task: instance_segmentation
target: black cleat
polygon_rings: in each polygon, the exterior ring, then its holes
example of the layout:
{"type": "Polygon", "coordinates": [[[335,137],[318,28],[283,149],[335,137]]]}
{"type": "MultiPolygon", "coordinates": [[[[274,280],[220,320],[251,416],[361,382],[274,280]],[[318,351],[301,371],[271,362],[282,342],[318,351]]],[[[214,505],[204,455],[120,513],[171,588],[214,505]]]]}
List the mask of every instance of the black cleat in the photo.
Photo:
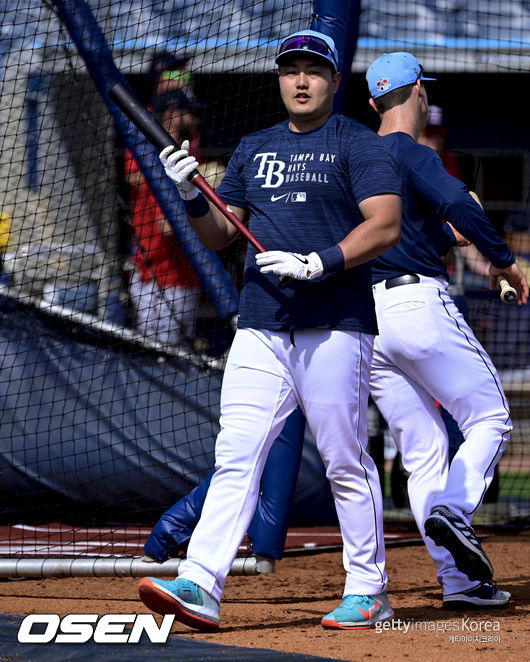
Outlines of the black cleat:
{"type": "Polygon", "coordinates": [[[446,595],[443,598],[443,605],[446,610],[467,610],[471,609],[475,610],[482,609],[505,608],[511,597],[510,593],[499,589],[495,586],[489,583],[483,583],[471,589],[457,593],[446,595]]]}
{"type": "Polygon", "coordinates": [[[485,583],[493,578],[493,567],[488,557],[482,548],[472,528],[447,508],[443,506],[437,506],[431,510],[429,517],[425,520],[425,534],[433,540],[436,545],[445,547],[453,556],[457,569],[467,575],[469,579],[485,583]]]}

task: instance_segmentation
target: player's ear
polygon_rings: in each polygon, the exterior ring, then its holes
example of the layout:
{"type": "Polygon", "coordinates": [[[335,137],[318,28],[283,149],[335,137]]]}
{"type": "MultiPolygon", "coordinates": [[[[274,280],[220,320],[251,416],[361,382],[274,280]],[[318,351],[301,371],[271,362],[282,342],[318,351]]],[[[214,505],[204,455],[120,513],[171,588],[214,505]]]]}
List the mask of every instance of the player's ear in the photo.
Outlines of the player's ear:
{"type": "Polygon", "coordinates": [[[375,101],[371,96],[369,99],[369,104],[375,112],[379,112],[375,101]]]}
{"type": "Polygon", "coordinates": [[[334,92],[337,92],[339,88],[341,79],[341,73],[338,71],[333,74],[333,75],[332,79],[334,84],[334,92]]]}

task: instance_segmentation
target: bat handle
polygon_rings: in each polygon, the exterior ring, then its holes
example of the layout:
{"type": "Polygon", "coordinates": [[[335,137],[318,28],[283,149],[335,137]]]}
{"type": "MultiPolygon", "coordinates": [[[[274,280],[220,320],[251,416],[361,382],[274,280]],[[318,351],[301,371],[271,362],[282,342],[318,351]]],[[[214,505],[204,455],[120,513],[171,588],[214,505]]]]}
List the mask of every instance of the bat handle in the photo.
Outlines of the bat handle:
{"type": "Polygon", "coordinates": [[[205,179],[198,171],[194,171],[189,178],[194,184],[223,214],[238,230],[258,252],[266,252],[266,248],[259,241],[242,222],[229,208],[205,179]]]}
{"type": "MultiPolygon", "coordinates": [[[[196,169],[189,177],[194,184],[223,214],[239,231],[259,253],[264,252],[267,250],[230,209],[222,200],[199,172],[196,169]]],[[[292,286],[294,279],[288,276],[284,276],[280,277],[280,287],[292,286]]]]}
{"type": "Polygon", "coordinates": [[[509,283],[505,277],[499,276],[499,284],[501,289],[500,293],[500,297],[503,302],[509,304],[513,303],[518,299],[517,291],[509,283]]]}

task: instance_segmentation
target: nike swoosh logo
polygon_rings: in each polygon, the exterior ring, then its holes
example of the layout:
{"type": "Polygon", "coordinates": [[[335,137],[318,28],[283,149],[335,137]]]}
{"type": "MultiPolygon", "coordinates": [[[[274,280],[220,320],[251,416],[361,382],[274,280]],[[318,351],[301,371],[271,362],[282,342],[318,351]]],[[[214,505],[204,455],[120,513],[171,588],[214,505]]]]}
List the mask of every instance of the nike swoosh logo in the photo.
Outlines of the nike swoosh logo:
{"type": "Polygon", "coordinates": [[[279,196],[273,195],[271,197],[271,202],[274,202],[283,198],[284,198],[290,194],[284,194],[279,196]]]}
{"type": "Polygon", "coordinates": [[[308,264],[308,260],[307,258],[303,258],[303,259],[296,256],[297,255],[292,254],[294,257],[304,264],[308,264]]]}
{"type": "Polygon", "coordinates": [[[360,607],[358,607],[359,610],[366,620],[370,619],[372,615],[378,612],[380,607],[380,604],[376,602],[368,611],[365,610],[360,607]]]}

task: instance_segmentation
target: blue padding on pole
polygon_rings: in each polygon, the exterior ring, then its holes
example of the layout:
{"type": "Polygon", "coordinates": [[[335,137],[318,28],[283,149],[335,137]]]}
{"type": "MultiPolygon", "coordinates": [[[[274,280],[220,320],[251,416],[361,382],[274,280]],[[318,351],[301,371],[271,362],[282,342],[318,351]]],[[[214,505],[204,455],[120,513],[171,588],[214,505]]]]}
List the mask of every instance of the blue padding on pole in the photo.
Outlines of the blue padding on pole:
{"type": "MultiPolygon", "coordinates": [[[[265,465],[271,468],[265,471],[262,477],[260,493],[256,510],[248,530],[254,553],[276,559],[282,559],[301,459],[305,428],[305,417],[298,407],[288,418],[282,431],[271,449],[265,465]]],[[[160,561],[177,556],[179,551],[187,542],[200,518],[208,490],[215,471],[213,469],[200,484],[166,511],[155,525],[144,546],[144,553],[160,561]]]]}
{"type": "Polygon", "coordinates": [[[287,419],[283,430],[272,446],[262,475],[260,495],[255,514],[248,530],[248,534],[254,553],[276,559],[282,559],[301,460],[306,421],[299,406],[287,419]]]}
{"type": "Polygon", "coordinates": [[[118,131],[122,135],[125,145],[131,150],[172,228],[176,237],[198,275],[205,290],[212,304],[221,318],[226,319],[237,313],[239,297],[229,275],[218,256],[204,247],[188,224],[182,211],[183,204],[174,185],[166,176],[160,177],[161,167],[156,149],[138,132],[134,126],[108,97],[108,92],[112,86],[118,82],[127,83],[113,61],[112,55],[99,26],[94,16],[84,0],[53,0],[61,20],[64,24],[83,58],[94,82],[115,120],[118,131]]]}
{"type": "Polygon", "coordinates": [[[200,518],[208,490],[215,471],[213,469],[201,483],[167,510],[160,518],[153,528],[144,546],[145,554],[161,562],[177,557],[180,549],[189,541],[194,529],[200,518]]]}
{"type": "Polygon", "coordinates": [[[313,5],[314,18],[310,28],[332,37],[334,41],[339,54],[340,68],[342,80],[339,90],[335,96],[334,107],[335,112],[343,112],[345,104],[345,91],[357,45],[359,30],[360,6],[360,0],[314,0],[313,5]]]}

